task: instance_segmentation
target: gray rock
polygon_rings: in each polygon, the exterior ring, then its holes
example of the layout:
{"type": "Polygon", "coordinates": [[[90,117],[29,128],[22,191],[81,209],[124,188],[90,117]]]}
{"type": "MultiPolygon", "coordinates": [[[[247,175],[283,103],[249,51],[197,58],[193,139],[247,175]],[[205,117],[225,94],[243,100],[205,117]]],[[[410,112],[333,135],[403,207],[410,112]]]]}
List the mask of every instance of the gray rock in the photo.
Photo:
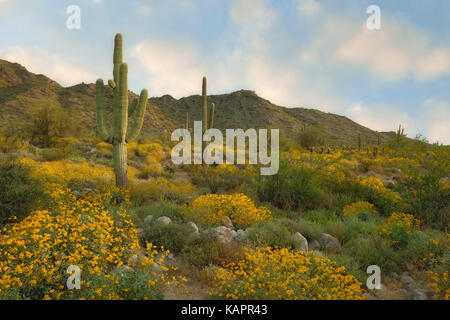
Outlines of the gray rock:
{"type": "Polygon", "coordinates": [[[236,241],[244,241],[247,235],[247,232],[244,230],[241,229],[237,230],[235,238],[236,241]]]}
{"type": "Polygon", "coordinates": [[[413,292],[413,296],[412,299],[415,300],[428,300],[428,297],[423,290],[419,289],[415,289],[413,292]]]}
{"type": "Polygon", "coordinates": [[[306,238],[299,232],[298,232],[294,234],[295,239],[298,240],[298,243],[296,247],[295,248],[296,251],[301,251],[305,253],[308,251],[308,242],[306,238]]]}
{"type": "Polygon", "coordinates": [[[144,223],[146,226],[150,226],[152,221],[153,221],[153,216],[151,215],[149,215],[145,217],[144,222],[144,223]]]}
{"type": "Polygon", "coordinates": [[[188,222],[188,226],[191,228],[192,232],[197,234],[199,233],[199,229],[197,225],[193,222],[188,222]]]}
{"type": "Polygon", "coordinates": [[[315,251],[319,251],[321,249],[320,244],[317,240],[312,240],[309,244],[309,250],[315,251]]]}
{"type": "Polygon", "coordinates": [[[222,243],[228,243],[232,241],[233,239],[233,234],[231,229],[224,226],[220,226],[212,229],[210,234],[213,238],[222,243]]]}
{"type": "Polygon", "coordinates": [[[137,230],[139,238],[141,239],[145,237],[145,233],[144,229],[140,228],[137,229],[139,230],[137,230]]]}
{"type": "Polygon", "coordinates": [[[339,253],[342,249],[340,244],[338,240],[334,237],[326,233],[322,233],[320,236],[319,242],[322,248],[327,251],[330,252],[339,253]]]}
{"type": "Polygon", "coordinates": [[[130,267],[126,265],[123,265],[118,268],[114,269],[112,272],[112,274],[120,276],[120,277],[124,275],[128,272],[130,272],[134,270],[130,267]]]}
{"type": "Polygon", "coordinates": [[[231,220],[228,216],[224,216],[226,217],[223,217],[223,223],[225,227],[232,229],[234,229],[234,226],[231,220]]]}
{"type": "Polygon", "coordinates": [[[395,272],[391,272],[388,274],[391,278],[396,279],[400,278],[399,277],[399,275],[395,272]]]}
{"type": "Polygon", "coordinates": [[[172,222],[170,218],[166,216],[162,216],[158,218],[155,221],[156,224],[168,225],[172,222]]]}
{"type": "Polygon", "coordinates": [[[156,273],[162,273],[164,272],[160,266],[158,265],[160,264],[154,263],[150,268],[150,270],[156,273]]]}
{"type": "Polygon", "coordinates": [[[414,280],[409,274],[408,272],[403,272],[400,278],[400,281],[404,284],[405,284],[411,287],[415,287],[416,286],[416,282],[414,280]]]}

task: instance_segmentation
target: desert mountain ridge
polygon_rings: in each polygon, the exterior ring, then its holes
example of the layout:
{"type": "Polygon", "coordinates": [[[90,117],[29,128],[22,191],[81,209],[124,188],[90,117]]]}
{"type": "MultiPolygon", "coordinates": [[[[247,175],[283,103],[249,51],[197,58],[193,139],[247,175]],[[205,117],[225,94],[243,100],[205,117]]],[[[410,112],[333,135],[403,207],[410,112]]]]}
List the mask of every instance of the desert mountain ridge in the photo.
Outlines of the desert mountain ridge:
{"type": "MultiPolygon", "coordinates": [[[[208,103],[216,103],[215,127],[219,129],[234,128],[279,128],[282,135],[286,137],[295,139],[304,127],[312,126],[321,128],[326,135],[331,145],[341,144],[356,145],[360,133],[364,144],[378,142],[378,133],[355,122],[344,116],[323,112],[315,109],[297,108],[289,108],[276,105],[248,90],[240,90],[229,94],[213,95],[208,96],[208,103]]],[[[96,121],[95,84],[79,84],[69,87],[63,87],[53,80],[43,75],[34,74],[19,64],[0,59],[0,123],[26,118],[30,109],[35,106],[52,103],[60,104],[64,109],[68,110],[73,118],[79,120],[92,134],[95,130],[96,121]]],[[[192,128],[193,120],[201,120],[201,95],[194,95],[178,99],[167,94],[160,97],[149,98],[142,131],[143,136],[167,138],[174,129],[184,127],[185,123],[186,112],[189,113],[190,124],[192,128]]],[[[387,141],[393,136],[395,132],[384,132],[380,133],[382,141],[387,141]]],[[[112,92],[109,86],[106,90],[106,103],[111,106],[112,92]]],[[[138,95],[130,91],[130,97],[138,95]]],[[[199,79],[199,93],[202,86],[199,79]]]]}

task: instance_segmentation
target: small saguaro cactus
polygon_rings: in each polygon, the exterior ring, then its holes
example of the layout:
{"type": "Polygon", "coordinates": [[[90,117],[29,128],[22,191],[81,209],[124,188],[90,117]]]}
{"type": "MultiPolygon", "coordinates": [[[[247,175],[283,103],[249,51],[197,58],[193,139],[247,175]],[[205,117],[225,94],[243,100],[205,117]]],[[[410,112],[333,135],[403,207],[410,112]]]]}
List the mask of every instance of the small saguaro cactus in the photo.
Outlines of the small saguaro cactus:
{"type": "Polygon", "coordinates": [[[215,104],[213,103],[212,102],[210,111],[209,118],[208,120],[207,94],[207,78],[203,76],[202,89],[202,116],[203,133],[207,130],[213,128],[214,124],[215,110],[215,104]]]}
{"type": "Polygon", "coordinates": [[[189,131],[189,114],[190,113],[186,112],[186,116],[185,129],[189,131]]]}
{"type": "Polygon", "coordinates": [[[360,153],[361,149],[361,135],[359,132],[358,137],[358,150],[360,153]]]}
{"type": "Polygon", "coordinates": [[[113,155],[114,169],[116,180],[116,185],[120,187],[127,187],[128,183],[127,172],[127,143],[137,138],[142,128],[147,101],[148,93],[146,89],[142,90],[139,99],[134,98],[129,107],[128,94],[128,69],[127,64],[123,62],[122,51],[122,35],[118,33],[115,37],[114,55],[113,60],[114,65],[113,72],[113,80],[107,81],[113,92],[113,114],[112,135],[106,124],[106,108],[104,94],[105,87],[102,79],[97,80],[96,87],[97,120],[97,124],[99,135],[104,141],[113,145],[113,155]],[[128,116],[135,114],[135,122],[128,131],[128,116]]]}

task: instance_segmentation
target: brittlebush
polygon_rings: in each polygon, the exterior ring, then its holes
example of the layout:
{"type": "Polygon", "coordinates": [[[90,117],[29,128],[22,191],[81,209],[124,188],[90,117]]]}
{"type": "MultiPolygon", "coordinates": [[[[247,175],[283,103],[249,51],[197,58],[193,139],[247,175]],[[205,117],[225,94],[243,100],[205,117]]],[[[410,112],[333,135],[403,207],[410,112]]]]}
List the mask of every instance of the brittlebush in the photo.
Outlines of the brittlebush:
{"type": "Polygon", "coordinates": [[[256,207],[252,200],[243,194],[235,193],[233,194],[225,194],[221,195],[213,194],[209,194],[201,196],[193,201],[192,205],[185,210],[184,214],[191,219],[205,225],[215,225],[222,224],[227,215],[235,225],[241,227],[246,227],[256,222],[267,220],[271,220],[272,216],[270,210],[265,207],[256,207]]]}
{"type": "Polygon", "coordinates": [[[229,264],[217,271],[215,278],[215,286],[207,292],[212,298],[229,299],[309,300],[322,299],[336,300],[349,299],[365,299],[360,282],[353,276],[346,272],[345,267],[338,267],[335,262],[325,258],[320,258],[311,252],[307,253],[297,252],[285,248],[275,249],[269,248],[246,249],[245,258],[238,262],[229,264]]]}
{"type": "MultiPolygon", "coordinates": [[[[123,209],[119,209],[113,214],[105,208],[104,201],[116,201],[110,197],[118,191],[79,200],[67,189],[57,184],[49,186],[53,203],[48,210],[34,212],[21,222],[12,224],[2,229],[0,236],[0,299],[142,299],[159,297],[159,286],[170,284],[165,268],[162,273],[149,272],[156,261],[155,256],[161,253],[149,243],[146,254],[140,259],[140,269],[131,270],[125,277],[114,271],[126,264],[131,254],[140,250],[136,228],[123,209]],[[66,273],[69,266],[78,266],[81,271],[81,290],[68,290],[66,284],[69,275],[66,273]],[[129,289],[129,285],[134,285],[134,290],[129,289]],[[125,285],[124,280],[130,281],[125,285]]],[[[164,250],[161,255],[163,260],[169,253],[164,250]]]]}

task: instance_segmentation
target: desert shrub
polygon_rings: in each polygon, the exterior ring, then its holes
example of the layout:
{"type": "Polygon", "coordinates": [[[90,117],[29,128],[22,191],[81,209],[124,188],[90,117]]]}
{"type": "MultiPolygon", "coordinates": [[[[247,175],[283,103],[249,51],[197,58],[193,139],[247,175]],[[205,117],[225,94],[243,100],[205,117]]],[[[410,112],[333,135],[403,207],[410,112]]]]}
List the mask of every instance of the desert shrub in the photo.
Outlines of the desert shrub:
{"type": "Polygon", "coordinates": [[[154,164],[146,166],[142,168],[140,173],[136,176],[140,179],[147,179],[151,177],[155,177],[153,178],[164,176],[164,171],[162,167],[159,163],[155,164],[154,164]]]}
{"type": "Polygon", "coordinates": [[[352,217],[354,216],[361,220],[365,221],[369,219],[372,215],[376,215],[377,211],[374,207],[374,205],[368,202],[364,201],[359,201],[361,202],[356,202],[351,204],[344,207],[343,212],[343,217],[346,218],[352,217]]]}
{"type": "Polygon", "coordinates": [[[354,239],[358,239],[360,237],[366,237],[373,233],[379,223],[377,218],[369,215],[368,219],[362,220],[357,217],[353,216],[345,220],[343,224],[343,238],[344,244],[354,239]]]}
{"type": "Polygon", "coordinates": [[[299,252],[294,252],[288,249],[256,248],[258,249],[246,249],[245,258],[236,263],[226,265],[217,271],[215,279],[215,286],[207,292],[212,297],[218,299],[244,299],[291,300],[298,299],[302,300],[315,299],[364,299],[361,283],[353,276],[348,274],[344,267],[337,267],[335,262],[325,258],[319,258],[312,254],[306,254],[299,252]]]}
{"type": "Polygon", "coordinates": [[[270,220],[272,217],[271,212],[265,207],[257,207],[250,198],[242,194],[235,193],[230,195],[225,194],[221,195],[209,194],[201,196],[193,201],[190,207],[187,207],[183,213],[187,218],[204,225],[218,225],[223,224],[224,218],[228,216],[235,225],[239,227],[246,227],[258,221],[270,220]]]}
{"type": "Polygon", "coordinates": [[[312,210],[302,213],[301,216],[302,218],[316,223],[323,224],[327,223],[329,221],[336,220],[337,218],[336,214],[334,211],[328,210],[312,210]]]}
{"type": "Polygon", "coordinates": [[[144,237],[145,241],[152,243],[158,247],[162,247],[166,248],[175,253],[181,252],[187,240],[192,233],[191,229],[188,225],[171,223],[167,225],[163,224],[153,224],[152,226],[145,229],[144,237]]]}
{"type": "Polygon", "coordinates": [[[315,179],[315,170],[309,168],[291,164],[286,161],[280,161],[280,167],[278,173],[275,175],[262,177],[257,183],[257,190],[258,196],[261,201],[269,202],[280,208],[287,210],[295,210],[299,208],[306,210],[316,209],[323,207],[324,192],[321,189],[315,179]]]}
{"type": "Polygon", "coordinates": [[[450,171],[450,161],[447,153],[437,146],[429,155],[420,158],[420,167],[415,167],[409,168],[406,173],[400,180],[398,188],[403,197],[408,204],[408,211],[421,220],[425,225],[434,227],[441,230],[447,230],[450,222],[449,208],[450,198],[450,185],[448,181],[448,175],[450,171]]]}
{"type": "Polygon", "coordinates": [[[129,191],[131,200],[136,207],[142,206],[152,201],[164,200],[171,201],[181,204],[186,203],[190,199],[194,192],[193,188],[191,184],[177,185],[170,183],[165,177],[160,177],[156,178],[150,179],[144,183],[142,182],[130,181],[129,191]]]}
{"type": "Polygon", "coordinates": [[[32,175],[32,169],[26,165],[13,161],[10,161],[0,164],[0,225],[7,223],[10,218],[15,217],[19,220],[21,220],[28,215],[31,211],[39,208],[47,199],[43,183],[32,175]]]}
{"type": "Polygon", "coordinates": [[[194,184],[207,186],[211,193],[215,194],[219,192],[232,192],[234,191],[245,182],[249,181],[249,177],[244,170],[239,170],[236,165],[222,164],[217,166],[212,165],[204,166],[193,166],[191,172],[191,178],[194,184]]]}
{"type": "Polygon", "coordinates": [[[141,224],[147,215],[152,215],[154,219],[155,219],[161,216],[166,216],[177,222],[182,222],[183,216],[180,214],[184,207],[174,202],[168,201],[155,201],[145,206],[137,208],[130,210],[130,215],[134,215],[141,224]]]}
{"type": "Polygon", "coordinates": [[[253,247],[274,247],[295,248],[300,242],[286,226],[275,220],[276,221],[267,221],[259,223],[247,229],[247,233],[245,241],[247,244],[253,247]]]}
{"type": "Polygon", "coordinates": [[[298,222],[299,228],[299,232],[308,239],[311,240],[316,240],[320,238],[320,234],[324,232],[324,225],[312,221],[301,219],[299,219],[298,222]]]}
{"type": "Polygon", "coordinates": [[[402,264],[403,262],[399,254],[391,245],[390,241],[381,237],[361,237],[355,238],[346,243],[345,253],[350,256],[364,269],[371,265],[376,265],[380,267],[383,272],[391,272],[389,271],[400,272],[402,269],[402,264]]]}
{"type": "Polygon", "coordinates": [[[45,149],[41,150],[41,154],[44,161],[57,161],[65,159],[67,159],[74,152],[69,148],[71,147],[65,147],[61,148],[55,148],[45,149]]]}
{"type": "Polygon", "coordinates": [[[69,135],[76,135],[82,127],[70,117],[59,104],[51,104],[40,105],[36,106],[31,110],[29,119],[24,129],[31,142],[36,145],[49,148],[54,143],[57,138],[69,135]]]}
{"type": "Polygon", "coordinates": [[[184,259],[190,264],[198,268],[202,268],[211,265],[219,265],[239,261],[243,254],[243,246],[236,242],[222,243],[212,240],[209,235],[201,233],[199,236],[190,238],[187,243],[182,252],[184,259]]]}
{"type": "Polygon", "coordinates": [[[309,148],[317,146],[321,146],[325,145],[326,141],[326,137],[324,133],[321,129],[314,127],[307,127],[299,136],[299,141],[300,145],[306,148],[309,148]]]}

